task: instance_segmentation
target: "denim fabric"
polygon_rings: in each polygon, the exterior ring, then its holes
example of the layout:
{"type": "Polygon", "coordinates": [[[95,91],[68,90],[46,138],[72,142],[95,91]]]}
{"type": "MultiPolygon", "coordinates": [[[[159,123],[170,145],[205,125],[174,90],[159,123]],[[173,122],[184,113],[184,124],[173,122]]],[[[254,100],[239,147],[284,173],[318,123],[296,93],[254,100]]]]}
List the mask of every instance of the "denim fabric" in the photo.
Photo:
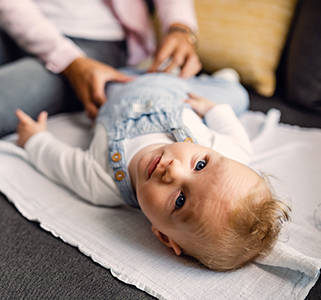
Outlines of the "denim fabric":
{"type": "MultiPolygon", "coordinates": [[[[246,110],[249,104],[247,93],[239,83],[232,83],[225,80],[211,77],[205,78],[194,78],[189,80],[185,80],[170,74],[156,73],[139,75],[134,81],[125,84],[115,83],[107,85],[107,93],[108,101],[101,109],[96,121],[103,124],[108,132],[109,150],[109,163],[114,173],[115,179],[120,170],[125,175],[123,179],[115,181],[122,196],[126,203],[132,206],[138,206],[138,202],[132,188],[127,168],[124,145],[124,140],[151,133],[171,133],[178,142],[183,141],[187,138],[191,138],[197,144],[197,137],[193,137],[189,129],[183,124],[182,117],[183,108],[191,108],[183,100],[188,98],[188,91],[221,103],[230,103],[237,113],[240,114],[246,110]],[[118,161],[113,161],[112,156],[117,153],[122,158],[118,161]]],[[[133,75],[135,72],[123,70],[123,72],[133,75]]]]}
{"type": "MultiPolygon", "coordinates": [[[[53,74],[46,69],[41,61],[36,58],[29,55],[19,48],[5,33],[0,30],[0,137],[15,131],[18,120],[15,115],[15,111],[18,107],[23,110],[35,119],[42,110],[47,110],[50,115],[65,111],[73,111],[82,109],[80,102],[67,81],[62,75],[53,74]]],[[[127,58],[126,42],[114,42],[92,41],[81,39],[71,38],[77,45],[85,51],[88,56],[118,68],[125,65],[127,58]]]]}

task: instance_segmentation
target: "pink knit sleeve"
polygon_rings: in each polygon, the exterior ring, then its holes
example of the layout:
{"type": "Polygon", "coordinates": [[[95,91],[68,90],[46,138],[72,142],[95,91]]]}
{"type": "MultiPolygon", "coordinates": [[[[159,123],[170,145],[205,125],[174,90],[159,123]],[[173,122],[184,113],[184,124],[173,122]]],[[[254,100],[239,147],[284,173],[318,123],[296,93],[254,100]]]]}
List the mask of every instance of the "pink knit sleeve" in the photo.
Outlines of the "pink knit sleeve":
{"type": "Polygon", "coordinates": [[[194,7],[194,0],[154,0],[156,8],[162,27],[162,31],[165,33],[172,24],[177,23],[183,24],[190,28],[193,32],[197,32],[198,29],[197,20],[194,7]]]}
{"type": "Polygon", "coordinates": [[[46,68],[54,73],[60,73],[72,62],[77,58],[81,56],[85,56],[85,53],[70,40],[62,35],[62,34],[42,13],[33,0],[0,0],[0,19],[1,25],[10,36],[25,50],[35,55],[45,62],[46,68]]]}

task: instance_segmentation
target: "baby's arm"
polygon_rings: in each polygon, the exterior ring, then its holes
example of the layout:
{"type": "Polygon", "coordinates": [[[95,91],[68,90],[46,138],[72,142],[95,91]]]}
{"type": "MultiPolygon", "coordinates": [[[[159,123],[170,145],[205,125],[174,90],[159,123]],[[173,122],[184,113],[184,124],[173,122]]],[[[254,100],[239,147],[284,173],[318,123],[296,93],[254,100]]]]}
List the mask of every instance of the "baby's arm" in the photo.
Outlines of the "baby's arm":
{"type": "Polygon", "coordinates": [[[207,99],[193,94],[189,94],[190,99],[184,100],[190,104],[193,109],[204,121],[208,128],[212,130],[213,136],[213,143],[211,148],[230,158],[234,159],[243,163],[248,164],[253,154],[252,151],[252,146],[245,128],[235,114],[230,105],[226,104],[219,104],[207,99]]]}
{"type": "Polygon", "coordinates": [[[212,148],[217,151],[226,156],[230,158],[238,161],[242,163],[247,164],[251,161],[253,155],[253,151],[252,144],[246,131],[244,127],[234,112],[230,105],[226,104],[221,104],[211,109],[210,109],[204,117],[204,121],[207,126],[214,132],[219,133],[215,135],[215,136],[212,148]]]}
{"type": "MultiPolygon", "coordinates": [[[[19,136],[18,140],[20,145],[24,147],[28,154],[30,163],[34,165],[39,171],[54,181],[68,188],[84,199],[96,204],[102,205],[113,206],[123,204],[114,182],[104,166],[99,163],[95,156],[95,150],[92,146],[87,152],[79,148],[74,148],[58,140],[50,133],[46,129],[46,114],[40,114],[37,122],[21,111],[17,111],[17,115],[20,120],[17,132],[19,136]]],[[[102,137],[95,134],[93,141],[98,140],[102,140],[102,137]]]]}

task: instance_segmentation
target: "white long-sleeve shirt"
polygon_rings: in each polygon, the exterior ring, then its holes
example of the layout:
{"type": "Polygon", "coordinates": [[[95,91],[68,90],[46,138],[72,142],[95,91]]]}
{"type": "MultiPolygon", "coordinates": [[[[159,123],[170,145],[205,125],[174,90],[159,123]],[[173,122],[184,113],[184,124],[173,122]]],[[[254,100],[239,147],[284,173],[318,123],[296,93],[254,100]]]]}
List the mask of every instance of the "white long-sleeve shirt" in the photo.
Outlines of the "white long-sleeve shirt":
{"type": "MultiPolygon", "coordinates": [[[[84,151],[79,148],[74,148],[56,139],[53,135],[46,131],[38,133],[31,137],[26,143],[25,148],[29,156],[30,162],[41,172],[56,182],[70,189],[84,199],[94,204],[112,206],[126,204],[122,199],[114,181],[114,176],[112,171],[108,164],[108,142],[107,133],[103,125],[99,124],[96,126],[93,139],[88,150],[84,151]]],[[[221,104],[216,106],[209,110],[205,117],[206,126],[193,110],[185,108],[183,112],[183,122],[189,129],[200,145],[210,148],[220,153],[225,156],[238,161],[244,164],[248,164],[252,155],[252,146],[245,130],[229,105],[225,104],[221,104]]],[[[173,142],[172,138],[164,134],[148,134],[128,141],[125,151],[128,163],[133,156],[141,149],[146,146],[160,142],[169,143],[173,142]]]]}
{"type": "Polygon", "coordinates": [[[56,0],[52,1],[44,0],[34,0],[44,15],[65,35],[72,37],[77,37],[92,40],[112,41],[123,40],[126,38],[124,30],[119,22],[110,9],[108,5],[101,0],[56,0]]]}

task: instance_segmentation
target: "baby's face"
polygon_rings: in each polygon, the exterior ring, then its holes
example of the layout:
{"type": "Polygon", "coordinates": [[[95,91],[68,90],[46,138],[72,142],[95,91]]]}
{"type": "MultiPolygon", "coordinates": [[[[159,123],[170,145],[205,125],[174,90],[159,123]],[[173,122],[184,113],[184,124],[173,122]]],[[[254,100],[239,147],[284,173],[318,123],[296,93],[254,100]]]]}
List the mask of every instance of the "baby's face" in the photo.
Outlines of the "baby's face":
{"type": "Polygon", "coordinates": [[[226,225],[228,217],[237,199],[246,195],[248,191],[258,180],[258,176],[254,171],[242,164],[227,158],[213,150],[196,144],[186,143],[174,143],[153,149],[141,156],[136,166],[136,173],[134,185],[141,209],[154,226],[161,232],[179,244],[184,244],[193,238],[190,228],[198,228],[211,226],[211,230],[219,231],[226,225]]]}

